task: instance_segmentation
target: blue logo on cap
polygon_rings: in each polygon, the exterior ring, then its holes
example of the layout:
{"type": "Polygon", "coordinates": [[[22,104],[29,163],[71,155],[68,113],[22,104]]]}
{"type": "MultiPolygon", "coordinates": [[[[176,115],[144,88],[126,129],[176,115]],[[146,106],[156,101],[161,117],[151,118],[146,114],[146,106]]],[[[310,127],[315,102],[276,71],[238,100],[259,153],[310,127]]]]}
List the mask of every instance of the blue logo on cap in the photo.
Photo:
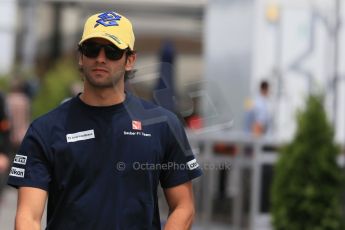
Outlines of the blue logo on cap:
{"type": "Polygon", "coordinates": [[[116,22],[119,21],[121,18],[122,17],[114,12],[106,12],[104,13],[103,13],[98,16],[99,18],[101,18],[96,21],[97,22],[94,27],[96,27],[100,25],[100,24],[107,27],[110,26],[116,26],[120,25],[116,22]]]}

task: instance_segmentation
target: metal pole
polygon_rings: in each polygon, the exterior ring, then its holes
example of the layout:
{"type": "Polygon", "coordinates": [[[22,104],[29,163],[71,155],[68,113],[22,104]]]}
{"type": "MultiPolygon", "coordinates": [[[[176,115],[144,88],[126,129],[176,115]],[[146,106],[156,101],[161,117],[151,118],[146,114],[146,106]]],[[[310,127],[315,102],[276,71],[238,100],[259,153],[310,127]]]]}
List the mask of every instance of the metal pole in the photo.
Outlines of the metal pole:
{"type": "Polygon", "coordinates": [[[56,60],[61,56],[62,51],[62,34],[61,27],[62,11],[63,3],[59,2],[56,2],[52,4],[53,8],[53,32],[52,36],[51,55],[51,59],[55,61],[56,60]]]}
{"type": "Polygon", "coordinates": [[[335,17],[334,40],[334,52],[333,69],[334,73],[333,74],[333,102],[333,123],[334,129],[337,129],[337,116],[338,108],[337,110],[338,100],[338,84],[339,78],[338,74],[339,58],[339,41],[340,21],[340,13],[341,1],[339,0],[335,0],[335,17]]]}
{"type": "Polygon", "coordinates": [[[274,60],[275,58],[273,72],[274,76],[276,79],[277,83],[276,88],[277,86],[275,106],[276,110],[272,121],[273,126],[272,129],[273,135],[277,135],[279,131],[279,125],[281,113],[281,108],[283,85],[283,79],[281,65],[282,67],[282,54],[283,44],[282,46],[283,39],[282,32],[283,34],[282,22],[281,7],[279,7],[279,17],[275,23],[275,41],[274,60]]]}
{"type": "Polygon", "coordinates": [[[23,33],[24,39],[23,37],[24,42],[22,54],[23,55],[22,68],[25,70],[32,70],[34,66],[35,59],[36,53],[37,38],[36,27],[36,15],[37,1],[35,0],[28,0],[22,5],[24,6],[23,19],[24,29],[23,33]]]}

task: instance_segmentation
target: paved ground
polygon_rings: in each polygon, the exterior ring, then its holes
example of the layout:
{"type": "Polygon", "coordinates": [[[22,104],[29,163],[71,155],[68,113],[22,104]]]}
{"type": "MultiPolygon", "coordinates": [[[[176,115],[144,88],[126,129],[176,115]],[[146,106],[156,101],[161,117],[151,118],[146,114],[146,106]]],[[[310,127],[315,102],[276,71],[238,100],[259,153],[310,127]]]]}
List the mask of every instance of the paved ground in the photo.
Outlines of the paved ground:
{"type": "Polygon", "coordinates": [[[1,230],[13,230],[14,228],[14,224],[13,226],[15,213],[16,203],[16,194],[15,189],[11,188],[8,188],[5,192],[0,204],[0,222],[1,230]]]}
{"type": "MultiPolygon", "coordinates": [[[[10,187],[8,187],[5,191],[3,195],[4,195],[1,201],[0,206],[0,229],[3,230],[13,230],[14,228],[14,219],[15,215],[17,194],[16,190],[10,187]]],[[[43,219],[45,220],[45,213],[43,219]]]]}

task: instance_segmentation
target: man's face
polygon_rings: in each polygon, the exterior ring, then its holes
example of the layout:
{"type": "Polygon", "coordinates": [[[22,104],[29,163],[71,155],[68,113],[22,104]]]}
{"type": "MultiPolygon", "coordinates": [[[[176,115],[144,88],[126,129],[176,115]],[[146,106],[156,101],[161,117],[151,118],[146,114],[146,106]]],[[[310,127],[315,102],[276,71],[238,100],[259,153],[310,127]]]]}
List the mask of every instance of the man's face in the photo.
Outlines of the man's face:
{"type": "Polygon", "coordinates": [[[263,88],[265,89],[261,89],[261,94],[266,97],[270,96],[269,95],[269,89],[267,88],[263,88]]]}
{"type": "MultiPolygon", "coordinates": [[[[85,84],[88,84],[93,87],[98,88],[108,88],[112,87],[117,84],[121,81],[124,81],[124,74],[126,70],[128,71],[132,69],[135,61],[135,55],[130,55],[126,61],[126,56],[125,52],[119,60],[112,60],[106,57],[104,48],[101,48],[99,54],[95,57],[88,57],[83,54],[80,55],[79,60],[79,64],[82,69],[84,76],[85,84]]],[[[98,38],[94,38],[86,41],[89,42],[104,45],[113,44],[105,39],[98,38]]]]}

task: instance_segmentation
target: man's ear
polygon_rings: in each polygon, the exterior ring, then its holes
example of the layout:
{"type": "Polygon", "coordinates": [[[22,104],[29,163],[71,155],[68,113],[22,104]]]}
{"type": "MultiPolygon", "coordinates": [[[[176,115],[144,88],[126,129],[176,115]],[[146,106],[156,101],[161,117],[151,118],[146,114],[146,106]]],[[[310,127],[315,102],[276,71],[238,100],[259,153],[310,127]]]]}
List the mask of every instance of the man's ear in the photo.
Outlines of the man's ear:
{"type": "Polygon", "coordinates": [[[83,56],[79,51],[78,56],[78,69],[80,73],[83,73],[83,56]]]}
{"type": "Polygon", "coordinates": [[[79,72],[81,72],[82,74],[83,70],[83,56],[79,51],[78,56],[78,68],[79,72]]]}
{"type": "Polygon", "coordinates": [[[78,65],[81,66],[82,66],[83,62],[83,56],[79,51],[78,56],[78,65]]]}
{"type": "Polygon", "coordinates": [[[134,66],[136,59],[136,55],[135,53],[130,55],[127,57],[127,58],[125,66],[125,70],[128,71],[132,70],[134,67],[134,66]]]}

